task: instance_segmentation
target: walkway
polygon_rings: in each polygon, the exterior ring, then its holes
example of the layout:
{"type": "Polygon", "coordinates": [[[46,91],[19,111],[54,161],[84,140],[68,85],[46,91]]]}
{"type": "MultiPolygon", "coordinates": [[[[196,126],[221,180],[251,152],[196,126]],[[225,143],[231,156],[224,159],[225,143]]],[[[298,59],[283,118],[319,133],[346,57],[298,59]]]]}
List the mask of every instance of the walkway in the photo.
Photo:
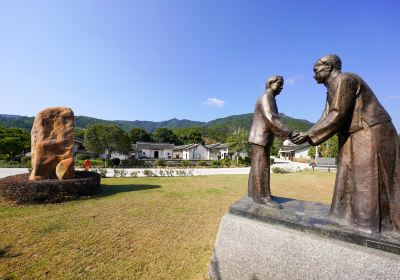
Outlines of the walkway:
{"type": "MultiPolygon", "coordinates": [[[[186,175],[200,176],[201,175],[210,175],[233,174],[249,174],[250,170],[250,167],[242,167],[240,168],[194,168],[190,169],[170,168],[161,168],[161,170],[169,170],[169,169],[185,171],[186,175]]],[[[293,162],[287,160],[281,159],[275,159],[275,163],[271,166],[273,167],[278,166],[276,167],[286,168],[292,170],[293,172],[308,169],[310,169],[309,165],[305,163],[301,163],[293,162]]],[[[131,177],[132,172],[136,171],[138,177],[144,177],[143,170],[149,170],[158,175],[160,175],[160,168],[130,168],[122,169],[122,168],[118,170],[126,170],[126,177],[131,177]]],[[[13,175],[25,173],[30,171],[26,168],[0,168],[0,178],[13,175]]],[[[107,177],[114,177],[114,168],[107,168],[107,177]]]]}

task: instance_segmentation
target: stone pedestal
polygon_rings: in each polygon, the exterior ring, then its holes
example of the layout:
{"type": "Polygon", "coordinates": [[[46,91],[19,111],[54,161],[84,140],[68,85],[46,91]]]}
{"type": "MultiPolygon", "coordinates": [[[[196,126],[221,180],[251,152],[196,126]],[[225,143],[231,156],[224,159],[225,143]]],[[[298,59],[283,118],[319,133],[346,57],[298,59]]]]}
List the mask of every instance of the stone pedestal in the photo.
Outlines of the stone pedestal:
{"type": "Polygon", "coordinates": [[[330,223],[327,216],[329,209],[329,205],[286,199],[279,199],[285,209],[274,209],[253,203],[251,199],[243,198],[232,206],[229,213],[223,217],[216,241],[208,274],[208,278],[213,279],[341,279],[400,279],[400,240],[392,236],[370,236],[330,223]]]}

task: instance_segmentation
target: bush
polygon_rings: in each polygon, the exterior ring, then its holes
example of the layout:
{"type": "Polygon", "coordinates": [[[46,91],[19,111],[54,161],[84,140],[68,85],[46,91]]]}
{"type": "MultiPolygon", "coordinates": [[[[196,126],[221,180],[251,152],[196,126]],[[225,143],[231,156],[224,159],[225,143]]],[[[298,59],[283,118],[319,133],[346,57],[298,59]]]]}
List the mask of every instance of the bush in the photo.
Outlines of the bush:
{"type": "Polygon", "coordinates": [[[120,166],[127,167],[132,166],[130,164],[130,160],[121,160],[120,163],[119,167],[120,166]]]}
{"type": "Polygon", "coordinates": [[[93,168],[91,171],[95,172],[99,174],[101,178],[106,178],[107,176],[107,169],[105,168],[93,168]]]}
{"type": "Polygon", "coordinates": [[[193,171],[189,169],[190,170],[176,170],[175,173],[176,176],[193,176],[193,171]]]}
{"type": "Polygon", "coordinates": [[[29,165],[30,167],[31,163],[31,156],[23,156],[20,160],[21,164],[29,165]]]}
{"type": "Polygon", "coordinates": [[[190,166],[190,162],[187,160],[182,160],[181,163],[182,168],[183,167],[187,167],[190,166]]]}
{"type": "MultiPolygon", "coordinates": [[[[91,159],[90,162],[91,162],[91,166],[94,167],[104,167],[104,160],[102,159],[91,159]]],[[[83,167],[84,160],[75,160],[74,165],[75,163],[75,166],[79,167],[83,167]]]]}
{"type": "Polygon", "coordinates": [[[143,175],[145,175],[147,177],[156,177],[156,174],[154,173],[150,170],[146,170],[148,169],[144,170],[143,171],[143,175]]]}
{"type": "Polygon", "coordinates": [[[226,158],[222,160],[221,159],[221,163],[223,167],[230,167],[232,163],[230,158],[226,158]]]}
{"type": "Polygon", "coordinates": [[[31,166],[30,162],[26,163],[22,163],[15,161],[0,160],[0,168],[30,168],[31,166]]]}
{"type": "Polygon", "coordinates": [[[92,166],[104,167],[105,160],[100,158],[96,159],[92,159],[90,160],[92,164],[92,166]]]}
{"type": "Polygon", "coordinates": [[[16,155],[10,158],[9,160],[14,161],[19,163],[21,162],[21,158],[25,156],[21,154],[17,154],[19,155],[16,155]]]}
{"type": "Polygon", "coordinates": [[[198,166],[207,166],[207,162],[203,160],[199,161],[197,163],[198,166]]]}
{"type": "Polygon", "coordinates": [[[112,166],[115,167],[115,166],[119,166],[121,162],[122,161],[118,158],[112,158],[110,161],[112,166]]]}
{"type": "Polygon", "coordinates": [[[161,159],[157,159],[154,163],[154,165],[159,167],[163,167],[167,164],[165,164],[165,160],[161,159]]]}
{"type": "Polygon", "coordinates": [[[239,161],[238,159],[239,164],[241,164],[247,166],[251,165],[251,161],[252,161],[251,157],[247,157],[247,155],[245,158],[239,157],[239,161]]]}
{"type": "Polygon", "coordinates": [[[114,169],[114,177],[126,177],[128,173],[125,169],[114,169]]]}
{"type": "Polygon", "coordinates": [[[132,171],[129,175],[131,176],[129,177],[136,178],[137,178],[140,173],[140,171],[132,171]]]}
{"type": "Polygon", "coordinates": [[[284,174],[292,172],[289,169],[280,167],[272,167],[272,171],[273,173],[284,174]]]}
{"type": "Polygon", "coordinates": [[[91,159],[91,155],[87,153],[78,153],[76,154],[75,155],[75,160],[82,160],[91,159]]]}
{"type": "Polygon", "coordinates": [[[217,168],[221,166],[221,162],[217,160],[213,160],[215,161],[212,161],[211,166],[215,168],[217,168]]]}
{"type": "Polygon", "coordinates": [[[167,169],[165,170],[166,176],[172,177],[173,176],[175,176],[175,170],[173,169],[167,169]]]}
{"type": "Polygon", "coordinates": [[[59,180],[57,179],[39,180],[33,181],[29,180],[29,173],[6,177],[0,180],[0,196],[4,197],[7,200],[22,204],[31,203],[58,202],[74,198],[96,194],[100,189],[100,176],[96,173],[92,172],[76,171],[76,178],[72,179],[59,180]]]}

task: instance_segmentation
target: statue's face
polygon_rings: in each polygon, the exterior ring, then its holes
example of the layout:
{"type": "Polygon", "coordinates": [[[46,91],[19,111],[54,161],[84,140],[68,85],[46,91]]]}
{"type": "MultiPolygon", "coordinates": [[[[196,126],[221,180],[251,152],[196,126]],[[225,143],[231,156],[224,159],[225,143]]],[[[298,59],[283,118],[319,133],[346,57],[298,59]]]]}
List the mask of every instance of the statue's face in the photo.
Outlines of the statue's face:
{"type": "Polygon", "coordinates": [[[331,74],[331,66],[329,65],[327,65],[319,60],[314,66],[313,71],[314,69],[314,79],[315,79],[317,83],[322,84],[326,82],[330,76],[331,74]]]}
{"type": "Polygon", "coordinates": [[[282,79],[279,79],[274,82],[270,84],[270,90],[276,95],[278,95],[281,91],[283,89],[283,85],[284,83],[282,79]]]}

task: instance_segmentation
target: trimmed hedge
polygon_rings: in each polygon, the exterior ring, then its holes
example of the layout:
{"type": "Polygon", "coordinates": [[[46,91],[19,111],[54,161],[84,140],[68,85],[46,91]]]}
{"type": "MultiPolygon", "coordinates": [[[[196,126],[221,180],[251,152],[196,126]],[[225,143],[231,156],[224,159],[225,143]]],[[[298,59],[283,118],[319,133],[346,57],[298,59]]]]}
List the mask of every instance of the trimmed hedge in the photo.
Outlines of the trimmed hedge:
{"type": "Polygon", "coordinates": [[[6,200],[15,202],[21,204],[37,203],[58,202],[84,196],[88,196],[96,194],[100,189],[100,175],[94,172],[76,171],[76,178],[62,180],[54,179],[30,181],[29,178],[29,173],[12,176],[10,176],[0,179],[0,196],[5,198],[6,200]]]}
{"type": "Polygon", "coordinates": [[[77,160],[83,160],[90,159],[92,158],[90,154],[86,153],[76,153],[74,156],[76,161],[77,160]]]}
{"type": "Polygon", "coordinates": [[[120,165],[121,161],[119,158],[112,158],[110,161],[112,166],[115,167],[120,165]]]}
{"type": "Polygon", "coordinates": [[[30,168],[31,166],[31,164],[29,160],[27,163],[22,163],[14,161],[0,160],[0,168],[30,168]]]}
{"type": "MultiPolygon", "coordinates": [[[[104,165],[104,160],[102,159],[90,159],[91,165],[93,167],[104,167],[105,163],[104,165]]],[[[75,160],[75,162],[74,163],[76,167],[83,167],[84,160],[75,160]]]]}

